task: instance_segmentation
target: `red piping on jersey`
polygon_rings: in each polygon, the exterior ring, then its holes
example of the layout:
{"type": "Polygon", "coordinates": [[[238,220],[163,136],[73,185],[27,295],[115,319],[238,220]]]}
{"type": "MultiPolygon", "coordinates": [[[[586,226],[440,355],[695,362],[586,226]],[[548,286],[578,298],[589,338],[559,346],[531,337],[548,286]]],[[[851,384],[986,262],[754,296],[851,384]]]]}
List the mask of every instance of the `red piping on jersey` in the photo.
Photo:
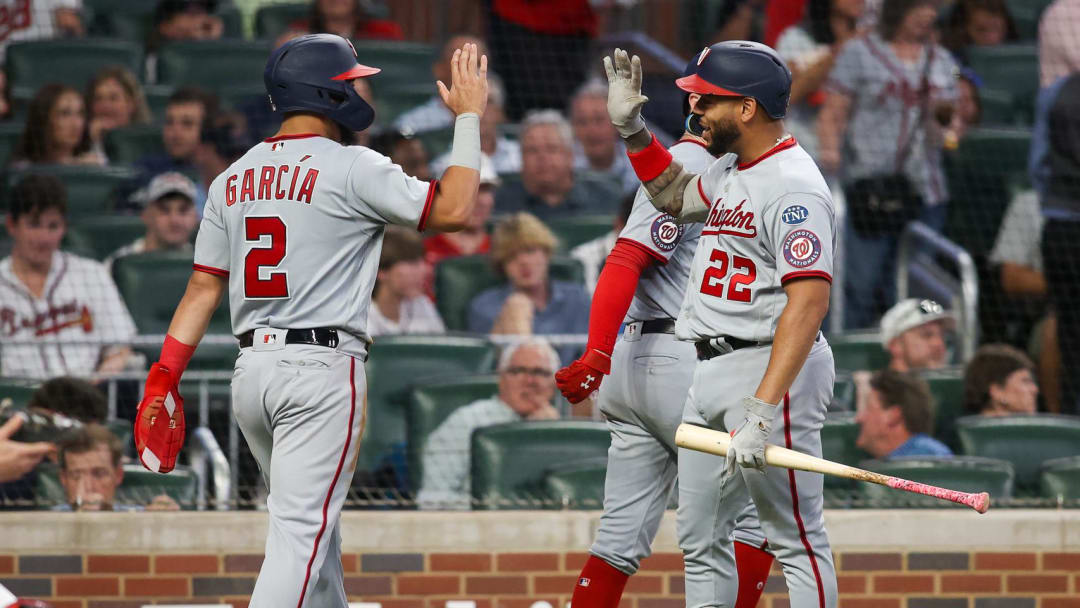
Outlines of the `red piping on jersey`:
{"type": "Polygon", "coordinates": [[[707,149],[706,144],[695,138],[691,138],[685,137],[678,140],[675,145],[682,143],[689,143],[698,145],[703,148],[707,149]]]}
{"type": "Polygon", "coordinates": [[[193,264],[193,270],[199,271],[213,275],[218,276],[225,277],[229,277],[229,271],[213,267],[197,264],[193,264]]]}
{"type": "Polygon", "coordinates": [[[794,147],[797,143],[794,137],[791,137],[775,146],[754,160],[747,163],[740,163],[737,168],[740,171],[749,169],[769,157],[784,150],[794,147]]]}
{"type": "MultiPolygon", "coordinates": [[[[788,469],[788,476],[794,515],[801,541],[807,553],[815,579],[817,588],[820,608],[825,608],[825,594],[824,587],[813,549],[807,537],[799,506],[798,494],[794,469],[788,469]]],[[[785,442],[787,449],[792,449],[792,442],[790,418],[790,400],[789,393],[785,393],[783,404],[785,442]]]]}
{"type": "Polygon", "coordinates": [[[315,137],[322,137],[321,135],[313,133],[299,133],[297,134],[286,134],[270,137],[263,140],[266,143],[271,143],[279,141],[297,139],[301,139],[315,137]]]}
{"type": "Polygon", "coordinates": [[[434,197],[438,184],[438,180],[434,179],[429,182],[429,187],[424,206],[418,223],[417,230],[419,232],[423,232],[426,226],[427,220],[431,210],[434,197]]]}
{"type": "Polygon", "coordinates": [[[705,194],[703,189],[701,175],[698,176],[697,188],[700,195],[707,208],[711,210],[712,204],[713,204],[705,194]]]}
{"type": "Polygon", "coordinates": [[[828,273],[824,271],[814,270],[809,270],[805,271],[796,271],[785,274],[781,278],[781,283],[782,285],[793,279],[802,278],[823,278],[832,284],[832,276],[828,273]]]}
{"type": "Polygon", "coordinates": [[[351,390],[350,413],[346,440],[334,475],[327,492],[322,509],[322,520],[320,528],[316,536],[311,556],[308,561],[305,577],[297,608],[302,607],[310,577],[312,566],[317,553],[319,544],[327,525],[328,507],[345,462],[350,447],[355,408],[356,393],[354,377],[355,373],[355,358],[350,358],[350,386],[351,390]]]}
{"type": "Polygon", "coordinates": [[[644,244],[629,238],[618,238],[616,243],[624,243],[629,246],[634,247],[642,251],[648,255],[661,265],[666,265],[669,261],[663,255],[644,244]]]}

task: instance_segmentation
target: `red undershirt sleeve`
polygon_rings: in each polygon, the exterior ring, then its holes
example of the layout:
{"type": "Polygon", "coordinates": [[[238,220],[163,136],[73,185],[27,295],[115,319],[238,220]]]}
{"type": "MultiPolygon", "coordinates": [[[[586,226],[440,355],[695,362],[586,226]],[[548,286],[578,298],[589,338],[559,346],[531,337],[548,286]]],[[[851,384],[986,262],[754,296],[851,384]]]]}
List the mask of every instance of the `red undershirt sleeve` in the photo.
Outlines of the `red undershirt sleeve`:
{"type": "Polygon", "coordinates": [[[588,340],[587,350],[593,348],[610,355],[617,337],[619,328],[632,301],[641,272],[655,261],[643,248],[631,246],[623,242],[617,242],[607,259],[598,279],[590,310],[588,340]]]}

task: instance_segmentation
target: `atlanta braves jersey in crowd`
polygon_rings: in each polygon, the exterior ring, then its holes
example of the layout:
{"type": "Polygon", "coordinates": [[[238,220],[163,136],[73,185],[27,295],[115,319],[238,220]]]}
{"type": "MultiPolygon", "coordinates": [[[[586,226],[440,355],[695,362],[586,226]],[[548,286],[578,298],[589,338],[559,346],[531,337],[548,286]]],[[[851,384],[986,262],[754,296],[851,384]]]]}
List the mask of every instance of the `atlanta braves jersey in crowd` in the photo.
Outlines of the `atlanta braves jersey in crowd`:
{"type": "Polygon", "coordinates": [[[101,263],[64,252],[54,252],[42,296],[38,297],[30,292],[14,273],[10,256],[0,261],[0,345],[0,374],[11,377],[46,379],[61,375],[88,377],[96,371],[104,346],[129,344],[136,333],[136,327],[115,285],[101,263]],[[35,344],[12,345],[16,341],[29,341],[35,344]],[[97,344],[74,344],[81,341],[97,344]]]}
{"type": "MultiPolygon", "coordinates": [[[[626,317],[627,322],[677,317],[690,271],[690,267],[701,228],[700,223],[678,225],[671,215],[658,211],[650,202],[644,189],[639,187],[631,213],[619,238],[644,249],[660,263],[648,266],[642,273],[626,317]]],[[[702,144],[685,138],[669,148],[672,155],[688,172],[700,174],[705,172],[715,159],[702,144]]]]}
{"type": "Polygon", "coordinates": [[[790,137],[751,163],[739,164],[730,155],[716,160],[698,182],[698,191],[708,209],[691,267],[689,283],[676,325],[676,334],[680,339],[696,341],[721,336],[757,341],[770,341],[787,300],[782,284],[797,277],[819,277],[831,281],[835,238],[835,217],[830,191],[814,160],[790,137]]]}
{"type": "Polygon", "coordinates": [[[233,332],[240,334],[259,327],[294,329],[325,327],[341,329],[360,340],[342,342],[338,348],[359,356],[364,355],[370,297],[378,267],[385,224],[399,224],[423,230],[437,185],[410,177],[386,157],[362,146],[346,146],[314,134],[273,137],[257,145],[215,179],[210,188],[194,254],[195,269],[228,277],[233,332]]]}

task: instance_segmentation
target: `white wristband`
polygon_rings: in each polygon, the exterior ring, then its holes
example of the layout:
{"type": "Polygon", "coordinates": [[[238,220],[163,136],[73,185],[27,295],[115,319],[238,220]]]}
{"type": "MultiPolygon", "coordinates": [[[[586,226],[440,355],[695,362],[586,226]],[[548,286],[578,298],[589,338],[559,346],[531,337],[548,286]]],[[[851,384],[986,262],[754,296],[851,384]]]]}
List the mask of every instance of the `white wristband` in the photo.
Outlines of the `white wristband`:
{"type": "Polygon", "coordinates": [[[461,114],[456,117],[453,141],[448,165],[454,165],[466,167],[479,171],[481,155],[479,125],[479,116],[475,113],[470,112],[461,114]]]}

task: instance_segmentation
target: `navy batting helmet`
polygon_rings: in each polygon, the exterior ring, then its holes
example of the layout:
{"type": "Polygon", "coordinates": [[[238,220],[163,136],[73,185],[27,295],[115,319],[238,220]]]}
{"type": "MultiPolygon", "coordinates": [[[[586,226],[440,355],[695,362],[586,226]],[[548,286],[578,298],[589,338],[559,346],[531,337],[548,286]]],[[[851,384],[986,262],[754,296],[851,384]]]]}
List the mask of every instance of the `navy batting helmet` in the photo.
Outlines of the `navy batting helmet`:
{"type": "Polygon", "coordinates": [[[770,117],[777,119],[785,116],[790,94],[792,78],[791,72],[772,48],[759,43],[747,41],[725,41],[705,48],[698,54],[696,61],[698,68],[696,73],[677,79],[676,84],[684,91],[706,95],[752,97],[764,108],[770,117]]]}
{"type": "Polygon", "coordinates": [[[353,131],[363,131],[374,121],[374,110],[354,89],[349,80],[379,73],[379,69],[358,64],[355,48],[346,38],[330,34],[312,34],[298,37],[285,43],[270,55],[264,71],[264,83],[273,108],[280,112],[303,111],[324,115],[353,131]]]}

